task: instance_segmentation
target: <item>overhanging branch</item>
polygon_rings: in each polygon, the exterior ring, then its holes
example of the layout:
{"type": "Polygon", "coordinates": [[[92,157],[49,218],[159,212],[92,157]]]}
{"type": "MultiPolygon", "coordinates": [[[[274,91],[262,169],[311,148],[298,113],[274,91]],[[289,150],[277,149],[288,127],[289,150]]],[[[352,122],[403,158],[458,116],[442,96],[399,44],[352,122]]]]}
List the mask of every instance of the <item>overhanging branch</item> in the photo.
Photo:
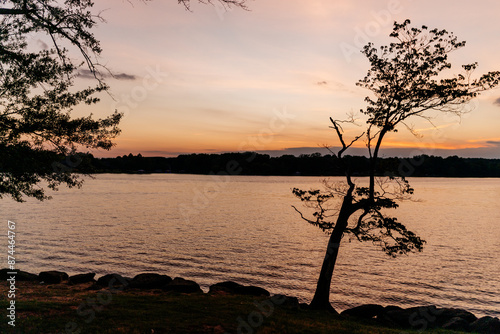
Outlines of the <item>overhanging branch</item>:
{"type": "Polygon", "coordinates": [[[0,8],[0,9],[0,15],[17,15],[26,14],[26,11],[25,11],[21,9],[2,8],[0,8]]]}

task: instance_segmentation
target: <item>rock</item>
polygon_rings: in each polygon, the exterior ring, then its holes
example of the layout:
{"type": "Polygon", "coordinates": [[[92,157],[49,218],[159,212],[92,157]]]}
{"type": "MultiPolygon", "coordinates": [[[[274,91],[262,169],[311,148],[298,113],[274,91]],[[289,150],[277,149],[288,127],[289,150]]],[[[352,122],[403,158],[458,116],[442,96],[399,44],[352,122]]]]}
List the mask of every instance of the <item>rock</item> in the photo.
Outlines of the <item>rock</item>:
{"type": "Polygon", "coordinates": [[[454,317],[444,324],[445,325],[440,326],[444,329],[454,330],[459,331],[469,331],[470,326],[469,322],[459,317],[454,317]]]}
{"type": "Polygon", "coordinates": [[[38,275],[23,271],[18,271],[18,273],[16,276],[16,280],[19,281],[32,281],[30,282],[38,281],[38,275]]]}
{"type": "Polygon", "coordinates": [[[163,287],[172,281],[171,277],[154,273],[143,273],[135,276],[130,282],[129,288],[148,289],[159,289],[163,287]]]}
{"type": "Polygon", "coordinates": [[[125,287],[129,285],[130,279],[122,276],[118,274],[112,273],[114,274],[108,274],[101,277],[97,280],[96,285],[100,287],[116,288],[120,289],[125,287]]]}
{"type": "Polygon", "coordinates": [[[291,297],[284,295],[280,294],[276,294],[269,298],[269,299],[272,303],[278,306],[290,309],[299,309],[299,302],[297,297],[291,297]]]}
{"type": "Polygon", "coordinates": [[[234,294],[248,295],[257,296],[270,296],[270,293],[266,290],[262,288],[254,286],[244,286],[238,283],[230,281],[225,282],[217,283],[211,286],[210,285],[209,293],[217,293],[221,292],[225,293],[234,294]]]}
{"type": "Polygon", "coordinates": [[[496,334],[500,333],[500,321],[498,318],[494,318],[490,316],[487,316],[480,318],[470,324],[470,331],[477,333],[486,334],[496,334]]]}
{"type": "Polygon", "coordinates": [[[46,284],[58,284],[64,281],[68,280],[69,277],[67,273],[58,271],[46,271],[44,272],[40,272],[38,276],[38,280],[46,284]]]}
{"type": "Polygon", "coordinates": [[[223,292],[232,294],[236,294],[238,289],[239,289],[243,286],[239,284],[231,281],[227,281],[225,282],[217,283],[209,287],[209,293],[214,293],[223,292]]]}
{"type": "Polygon", "coordinates": [[[362,305],[349,309],[346,310],[340,313],[341,315],[346,316],[350,316],[359,318],[370,319],[375,317],[383,313],[384,311],[384,307],[380,305],[374,304],[365,304],[367,305],[362,305]]]}
{"type": "Polygon", "coordinates": [[[406,309],[403,309],[399,307],[392,306],[384,308],[383,312],[379,315],[377,315],[377,320],[385,326],[400,327],[407,329],[411,329],[423,331],[424,330],[435,327],[436,316],[435,316],[437,309],[434,305],[428,306],[414,307],[406,309]]]}
{"type": "Polygon", "coordinates": [[[81,284],[95,281],[94,278],[96,274],[94,273],[87,273],[85,274],[80,274],[74,275],[69,277],[68,282],[68,284],[81,284]]]}
{"type": "Polygon", "coordinates": [[[409,321],[409,317],[413,313],[403,309],[396,310],[390,309],[388,310],[384,310],[384,312],[375,318],[382,324],[386,326],[395,327],[401,327],[406,329],[411,328],[409,321]]]}
{"type": "Polygon", "coordinates": [[[443,308],[441,309],[437,309],[434,314],[437,318],[435,322],[437,327],[441,327],[445,324],[449,322],[454,318],[460,318],[464,320],[468,323],[471,323],[477,320],[477,317],[472,313],[462,309],[450,308],[443,308]]]}
{"type": "Polygon", "coordinates": [[[401,315],[401,312],[405,312],[403,308],[396,306],[386,306],[382,312],[376,316],[376,320],[380,323],[385,326],[392,327],[403,327],[408,328],[407,319],[404,320],[405,325],[403,326],[399,325],[404,321],[398,318],[407,317],[408,314],[401,315]]]}
{"type": "Polygon", "coordinates": [[[245,295],[258,296],[270,296],[270,294],[267,290],[260,287],[252,286],[243,286],[240,290],[239,294],[245,295]]]}
{"type": "Polygon", "coordinates": [[[393,306],[389,305],[389,306],[384,307],[384,309],[381,313],[376,316],[376,320],[382,325],[388,327],[393,327],[397,326],[397,324],[393,322],[389,316],[387,314],[388,312],[402,310],[402,308],[397,306],[393,306]]]}
{"type": "Polygon", "coordinates": [[[470,312],[461,309],[449,308],[438,308],[433,305],[403,309],[395,307],[386,307],[380,316],[376,316],[381,323],[385,325],[401,327],[407,329],[411,329],[423,331],[429,329],[442,327],[447,324],[451,330],[454,325],[458,328],[467,328],[467,325],[476,320],[476,316],[470,312]]]}
{"type": "Polygon", "coordinates": [[[7,272],[14,272],[14,270],[17,274],[18,270],[1,269],[0,272],[0,280],[4,281],[5,280],[11,277],[7,274],[7,272]]]}
{"type": "Polygon", "coordinates": [[[403,310],[404,309],[398,306],[389,305],[385,307],[384,308],[384,312],[391,311],[403,310]]]}
{"type": "Polygon", "coordinates": [[[309,304],[305,303],[300,303],[299,305],[299,309],[304,310],[308,310],[309,308],[309,304]]]}
{"type": "Polygon", "coordinates": [[[172,280],[172,281],[165,285],[162,289],[166,291],[172,291],[182,293],[198,293],[203,292],[200,287],[196,282],[190,280],[186,280],[182,278],[178,277],[177,277],[172,280]]]}
{"type": "Polygon", "coordinates": [[[7,280],[9,278],[15,275],[7,274],[10,272],[16,272],[15,279],[17,281],[38,281],[38,275],[19,270],[1,269],[0,272],[0,280],[3,281],[7,280]]]}

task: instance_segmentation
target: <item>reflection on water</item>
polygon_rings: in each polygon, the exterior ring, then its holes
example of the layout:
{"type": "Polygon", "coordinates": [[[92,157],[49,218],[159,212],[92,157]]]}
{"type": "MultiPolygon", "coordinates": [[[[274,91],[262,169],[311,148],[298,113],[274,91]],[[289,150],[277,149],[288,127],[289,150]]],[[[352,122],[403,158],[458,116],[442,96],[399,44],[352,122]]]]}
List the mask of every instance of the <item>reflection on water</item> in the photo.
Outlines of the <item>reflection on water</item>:
{"type": "MultiPolygon", "coordinates": [[[[326,245],[328,235],[300,220],[291,206],[301,204],[290,192],[293,187],[319,187],[321,177],[269,177],[235,176],[227,177],[180,175],[98,175],[95,180],[89,179],[81,190],[60,189],[51,201],[42,203],[31,200],[24,204],[2,199],[2,219],[16,220],[18,267],[36,273],[43,270],[62,270],[72,274],[92,271],[101,274],[115,272],[129,276],[148,271],[194,279],[206,290],[210,284],[224,280],[232,280],[245,284],[259,285],[273,292],[296,296],[305,302],[311,301],[326,245]]],[[[375,303],[408,306],[435,304],[439,306],[465,308],[479,315],[499,315],[498,293],[500,289],[499,267],[500,239],[498,200],[500,196],[500,179],[435,179],[411,179],[419,202],[405,202],[397,211],[398,218],[428,242],[423,253],[391,259],[370,244],[343,241],[332,285],[332,302],[338,310],[365,303],[375,303]]],[[[6,238],[2,238],[1,247],[6,248],[6,238]]]]}

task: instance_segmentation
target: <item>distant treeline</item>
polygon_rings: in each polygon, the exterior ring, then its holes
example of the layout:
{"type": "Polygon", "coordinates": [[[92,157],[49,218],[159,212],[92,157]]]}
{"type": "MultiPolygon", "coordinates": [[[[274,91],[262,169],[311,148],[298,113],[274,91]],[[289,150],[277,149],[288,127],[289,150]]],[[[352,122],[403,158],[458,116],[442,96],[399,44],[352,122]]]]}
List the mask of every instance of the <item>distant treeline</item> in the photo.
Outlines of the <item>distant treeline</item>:
{"type": "MultiPolygon", "coordinates": [[[[101,173],[171,173],[204,174],[257,175],[268,175],[291,176],[295,175],[310,176],[338,176],[343,175],[336,157],[332,155],[322,155],[318,153],[297,156],[289,155],[274,157],[264,154],[249,152],[245,153],[201,154],[180,155],[176,157],[144,157],[140,154],[135,156],[131,154],[113,158],[95,158],[91,154],[81,155],[76,158],[61,160],[62,165],[70,162],[71,170],[78,172],[101,173]]],[[[389,175],[441,177],[500,177],[500,159],[462,158],[455,156],[444,158],[436,156],[421,155],[410,158],[379,158],[377,169],[377,175],[389,175]]],[[[352,175],[363,176],[368,175],[369,167],[369,159],[362,156],[346,156],[352,175]]]]}

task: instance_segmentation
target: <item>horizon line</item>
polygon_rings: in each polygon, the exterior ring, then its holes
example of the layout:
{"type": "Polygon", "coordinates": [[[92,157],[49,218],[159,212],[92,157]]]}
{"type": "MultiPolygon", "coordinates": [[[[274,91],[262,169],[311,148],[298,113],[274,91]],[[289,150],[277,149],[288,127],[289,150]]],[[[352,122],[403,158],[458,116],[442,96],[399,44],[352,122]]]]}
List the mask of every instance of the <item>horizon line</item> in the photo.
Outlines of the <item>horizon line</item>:
{"type": "MultiPolygon", "coordinates": [[[[186,151],[146,150],[119,150],[123,152],[111,154],[114,150],[105,152],[101,151],[88,152],[97,158],[115,158],[130,155],[128,154],[136,155],[140,154],[144,157],[163,157],[168,158],[177,157],[181,155],[200,154],[214,154],[237,153],[254,152],[260,154],[266,154],[272,157],[278,157],[286,155],[300,156],[302,154],[309,154],[320,153],[322,156],[334,154],[324,147],[295,147],[293,148],[287,148],[276,150],[254,150],[236,151],[220,150],[186,151]]],[[[399,148],[381,148],[379,158],[410,158],[423,155],[441,157],[445,158],[454,156],[466,158],[500,159],[500,146],[491,146],[491,147],[451,149],[399,148]]],[[[361,148],[351,147],[347,155],[369,157],[365,149],[361,148]]],[[[331,147],[330,150],[335,151],[341,149],[338,147],[331,147]]]]}

